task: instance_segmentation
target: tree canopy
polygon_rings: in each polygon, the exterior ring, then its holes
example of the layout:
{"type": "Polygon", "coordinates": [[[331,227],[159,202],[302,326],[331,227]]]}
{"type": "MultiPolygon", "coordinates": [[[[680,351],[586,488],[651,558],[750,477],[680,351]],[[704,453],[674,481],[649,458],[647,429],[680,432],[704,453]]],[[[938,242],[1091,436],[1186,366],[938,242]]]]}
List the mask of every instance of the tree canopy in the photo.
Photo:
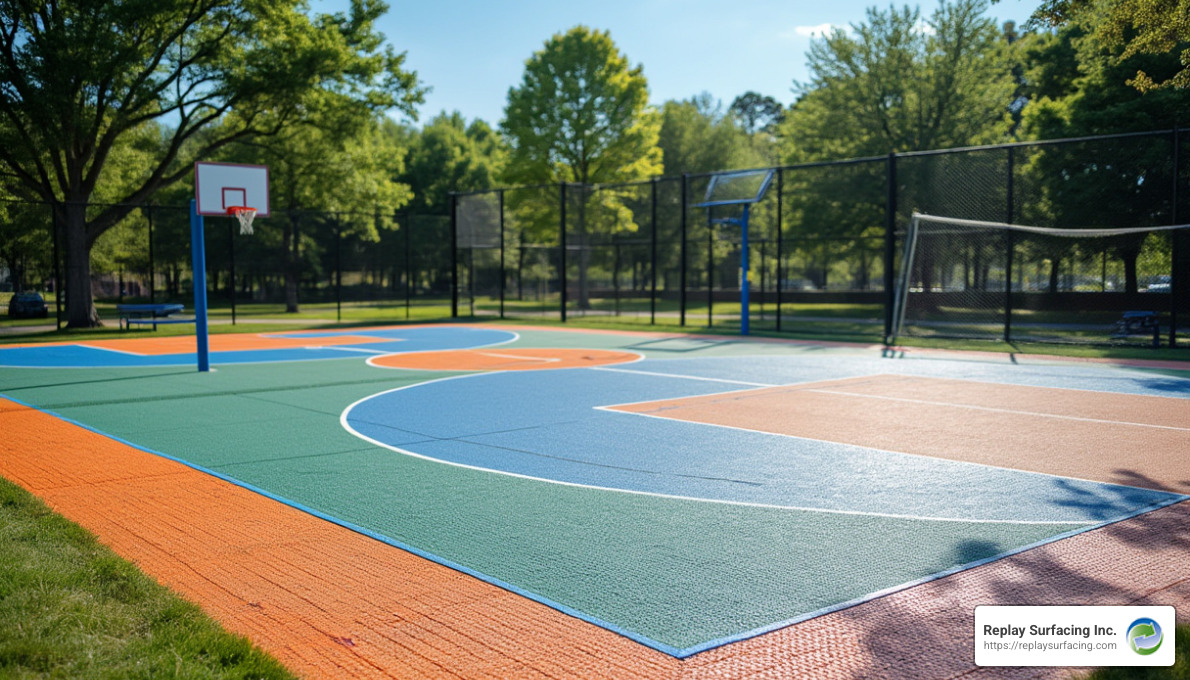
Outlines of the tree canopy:
{"type": "Polygon", "coordinates": [[[510,89],[501,128],[511,148],[506,176],[509,181],[527,183],[566,181],[586,184],[630,181],[659,173],[661,168],[661,153],[656,142],[661,121],[649,106],[647,85],[642,66],[631,67],[608,33],[579,26],[554,36],[528,60],[521,85],[510,89]]]}
{"type": "Polygon", "coordinates": [[[912,7],[867,10],[866,21],[852,26],[850,32],[838,28],[813,42],[807,55],[810,80],[794,86],[799,99],[789,110],[781,128],[787,161],[814,160],[956,146],[1005,139],[1010,122],[1007,108],[1015,88],[1009,51],[994,22],[983,15],[988,5],[984,0],[958,0],[940,4],[927,21],[912,7]]]}
{"type": "Polygon", "coordinates": [[[66,244],[69,325],[88,326],[99,322],[91,302],[89,252],[96,239],[159,189],[185,177],[196,159],[205,158],[234,141],[275,134],[291,122],[351,103],[361,111],[403,110],[411,115],[422,94],[414,73],[403,69],[403,56],[384,44],[373,23],[388,7],[378,0],[353,0],[350,12],[308,16],[299,0],[263,0],[251,4],[227,0],[32,0],[0,0],[0,179],[17,195],[56,204],[55,222],[66,244]],[[161,121],[158,151],[114,204],[90,215],[85,211],[119,142],[152,121],[161,121]]]}

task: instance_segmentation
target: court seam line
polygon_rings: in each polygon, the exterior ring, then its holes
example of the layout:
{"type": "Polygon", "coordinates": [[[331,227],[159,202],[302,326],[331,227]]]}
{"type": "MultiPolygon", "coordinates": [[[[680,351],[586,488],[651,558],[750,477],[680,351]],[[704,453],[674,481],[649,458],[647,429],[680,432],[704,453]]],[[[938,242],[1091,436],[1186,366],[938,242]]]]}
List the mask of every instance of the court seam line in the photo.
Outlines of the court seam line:
{"type": "MultiPolygon", "coordinates": [[[[489,375],[505,371],[448,376],[425,382],[400,387],[363,398],[346,407],[340,416],[340,425],[351,434],[382,448],[415,458],[475,471],[552,484],[592,490],[654,497],[667,499],[769,509],[861,516],[869,516],[903,520],[987,524],[1050,525],[1064,525],[1095,524],[1101,520],[1022,520],[932,517],[833,509],[790,506],[687,496],[592,485],[545,478],[440,459],[381,442],[358,431],[348,422],[348,415],[354,407],[373,398],[441,381],[469,378],[475,375],[489,375]]],[[[620,411],[604,407],[594,407],[598,410],[656,418],[661,417],[651,415],[620,411]]],[[[467,442],[459,437],[449,438],[434,438],[427,441],[463,441],[468,444],[489,446],[479,442],[467,442]]],[[[786,437],[790,436],[726,426],[719,426],[755,433],[786,437]]],[[[984,465],[993,469],[1001,469],[1030,474],[1045,474],[984,465]]],[[[1151,493],[1171,494],[1169,492],[1135,487],[1151,493]]],[[[1107,483],[1093,480],[1079,480],[1097,484],[1112,485],[1107,483]]],[[[917,455],[897,452],[886,452],[901,455],[917,455]]],[[[846,446],[854,446],[835,442],[826,442],[846,446]]],[[[933,457],[917,456],[934,460],[940,460],[933,457]]],[[[426,442],[414,442],[406,445],[413,445],[426,442]]],[[[675,419],[661,418],[670,422],[675,419]]]]}
{"type": "Polygon", "coordinates": [[[875,399],[936,406],[949,407],[1035,417],[1059,419],[1094,423],[1190,432],[1190,428],[1162,425],[1079,417],[1066,415],[1008,409],[967,404],[940,402],[918,399],[880,395],[874,395],[832,390],[808,388],[801,391],[842,396],[875,399]]]}

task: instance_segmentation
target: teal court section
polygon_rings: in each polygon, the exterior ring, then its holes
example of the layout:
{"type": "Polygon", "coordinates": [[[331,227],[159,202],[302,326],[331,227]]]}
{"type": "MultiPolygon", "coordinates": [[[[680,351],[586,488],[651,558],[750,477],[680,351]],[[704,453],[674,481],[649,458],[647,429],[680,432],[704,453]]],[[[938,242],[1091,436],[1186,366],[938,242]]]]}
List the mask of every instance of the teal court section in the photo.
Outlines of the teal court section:
{"type": "Polygon", "coordinates": [[[809,381],[890,372],[1190,398],[1190,380],[1182,374],[1072,365],[886,360],[869,351],[808,349],[786,344],[737,341],[659,341],[641,336],[518,329],[513,347],[587,347],[641,352],[646,359],[625,367],[474,375],[380,369],[366,365],[364,355],[325,361],[229,364],[209,375],[182,368],[5,369],[0,375],[0,392],[147,449],[182,460],[589,620],[679,657],[783,625],[951,570],[1185,498],[1174,494],[778,437],[643,419],[596,408],[672,395],[744,389],[742,383],[809,381]]]}

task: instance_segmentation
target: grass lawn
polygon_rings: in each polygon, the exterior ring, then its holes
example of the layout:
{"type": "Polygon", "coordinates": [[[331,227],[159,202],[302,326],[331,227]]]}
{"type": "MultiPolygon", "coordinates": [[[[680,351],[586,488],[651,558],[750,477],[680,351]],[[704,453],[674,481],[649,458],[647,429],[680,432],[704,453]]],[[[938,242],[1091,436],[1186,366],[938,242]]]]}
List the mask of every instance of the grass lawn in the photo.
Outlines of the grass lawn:
{"type": "Polygon", "coordinates": [[[193,604],[184,601],[97,542],[91,534],[58,515],[21,488],[0,477],[0,678],[56,677],[61,678],[294,678],[284,667],[242,637],[228,633],[193,604]]]}

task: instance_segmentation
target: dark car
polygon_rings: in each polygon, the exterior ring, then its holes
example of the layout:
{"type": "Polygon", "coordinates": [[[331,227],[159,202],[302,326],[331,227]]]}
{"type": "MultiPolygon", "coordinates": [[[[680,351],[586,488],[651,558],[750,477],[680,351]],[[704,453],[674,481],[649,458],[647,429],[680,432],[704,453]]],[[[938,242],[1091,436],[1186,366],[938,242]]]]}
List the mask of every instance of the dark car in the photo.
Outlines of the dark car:
{"type": "Polygon", "coordinates": [[[41,295],[37,293],[17,293],[9,300],[8,315],[12,318],[48,318],[48,309],[41,295]]]}

